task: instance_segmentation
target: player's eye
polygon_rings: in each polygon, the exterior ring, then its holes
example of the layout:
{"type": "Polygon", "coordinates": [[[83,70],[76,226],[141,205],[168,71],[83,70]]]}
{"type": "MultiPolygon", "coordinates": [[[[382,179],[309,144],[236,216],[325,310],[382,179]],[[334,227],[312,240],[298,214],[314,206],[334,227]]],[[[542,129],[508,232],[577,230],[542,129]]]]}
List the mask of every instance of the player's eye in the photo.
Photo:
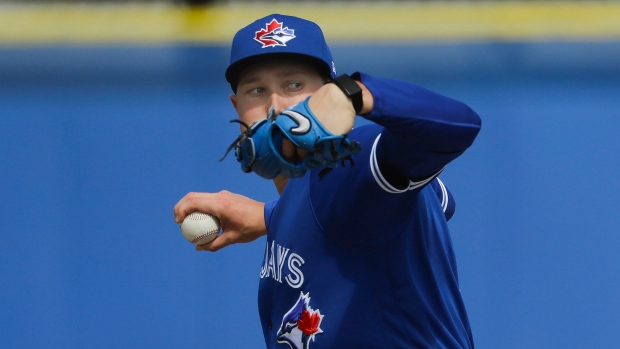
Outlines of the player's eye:
{"type": "Polygon", "coordinates": [[[241,94],[251,96],[259,95],[265,92],[265,88],[257,84],[248,84],[244,86],[242,87],[244,88],[240,88],[241,94]]]}
{"type": "Polygon", "coordinates": [[[303,85],[299,82],[292,82],[287,85],[287,90],[292,91],[298,91],[302,89],[303,85]]]}
{"type": "Polygon", "coordinates": [[[262,93],[266,90],[264,88],[260,87],[255,87],[257,88],[253,88],[249,89],[247,93],[253,95],[257,95],[262,93]]]}

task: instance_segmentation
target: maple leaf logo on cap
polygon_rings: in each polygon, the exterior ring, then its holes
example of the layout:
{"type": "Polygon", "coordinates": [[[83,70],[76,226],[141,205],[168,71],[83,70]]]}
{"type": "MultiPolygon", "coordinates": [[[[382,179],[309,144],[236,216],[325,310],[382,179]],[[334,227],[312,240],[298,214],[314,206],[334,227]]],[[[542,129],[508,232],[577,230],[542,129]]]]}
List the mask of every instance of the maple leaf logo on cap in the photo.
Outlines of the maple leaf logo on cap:
{"type": "Polygon", "coordinates": [[[255,37],[254,39],[263,45],[262,48],[280,46],[286,46],[287,42],[295,38],[294,30],[287,27],[283,27],[283,22],[279,22],[274,18],[270,23],[266,24],[266,27],[255,33],[255,37]]]}

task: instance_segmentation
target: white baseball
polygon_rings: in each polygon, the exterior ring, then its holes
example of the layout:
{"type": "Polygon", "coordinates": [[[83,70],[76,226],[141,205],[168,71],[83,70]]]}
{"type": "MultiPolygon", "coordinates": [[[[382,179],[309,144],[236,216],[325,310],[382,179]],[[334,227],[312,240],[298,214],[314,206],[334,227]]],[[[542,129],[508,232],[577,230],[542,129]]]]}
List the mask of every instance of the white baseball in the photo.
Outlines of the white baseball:
{"type": "Polygon", "coordinates": [[[196,211],[186,216],[182,223],[180,224],[180,228],[183,235],[187,240],[195,244],[205,244],[210,242],[218,235],[220,228],[220,223],[218,218],[211,215],[196,211]]]}

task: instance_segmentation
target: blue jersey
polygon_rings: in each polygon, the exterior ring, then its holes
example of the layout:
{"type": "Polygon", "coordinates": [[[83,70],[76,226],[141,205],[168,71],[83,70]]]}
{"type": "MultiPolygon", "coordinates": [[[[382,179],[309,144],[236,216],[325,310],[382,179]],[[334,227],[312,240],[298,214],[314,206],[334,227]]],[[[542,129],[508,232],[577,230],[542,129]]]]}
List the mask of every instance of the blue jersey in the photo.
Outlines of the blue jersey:
{"type": "Polygon", "coordinates": [[[473,141],[480,127],[479,117],[462,104],[413,85],[361,75],[361,79],[373,94],[375,102],[373,113],[365,117],[377,123],[353,129],[349,137],[362,143],[362,152],[353,157],[355,166],[339,167],[322,177],[314,170],[302,178],[289,180],[279,200],[266,204],[265,212],[268,234],[259,288],[259,312],[267,348],[473,348],[473,340],[463,301],[459,289],[456,264],[447,223],[454,210],[454,202],[449,192],[437,176],[447,163],[462,153],[473,141]]]}

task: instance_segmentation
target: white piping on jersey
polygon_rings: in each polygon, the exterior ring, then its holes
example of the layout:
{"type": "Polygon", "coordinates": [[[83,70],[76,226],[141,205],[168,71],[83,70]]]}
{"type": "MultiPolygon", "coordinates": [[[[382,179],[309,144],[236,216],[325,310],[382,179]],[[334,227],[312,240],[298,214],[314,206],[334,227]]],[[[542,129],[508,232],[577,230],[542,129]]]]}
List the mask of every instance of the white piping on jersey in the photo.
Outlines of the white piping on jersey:
{"type": "MultiPolygon", "coordinates": [[[[439,174],[443,169],[443,168],[439,171],[433,175],[421,181],[416,182],[410,181],[408,187],[403,189],[399,189],[393,186],[385,179],[380,171],[376,154],[376,148],[381,135],[380,133],[375,140],[371,151],[370,158],[370,163],[371,171],[378,185],[384,190],[389,193],[403,193],[409,190],[414,190],[423,186],[427,184],[439,174]]],[[[446,188],[442,186],[444,189],[446,188]]],[[[444,209],[445,212],[445,206],[444,209]]]]}
{"type": "Polygon", "coordinates": [[[449,198],[446,187],[445,186],[442,181],[438,178],[437,179],[438,183],[440,186],[442,193],[442,198],[441,203],[444,213],[446,212],[448,205],[449,198]]]}

